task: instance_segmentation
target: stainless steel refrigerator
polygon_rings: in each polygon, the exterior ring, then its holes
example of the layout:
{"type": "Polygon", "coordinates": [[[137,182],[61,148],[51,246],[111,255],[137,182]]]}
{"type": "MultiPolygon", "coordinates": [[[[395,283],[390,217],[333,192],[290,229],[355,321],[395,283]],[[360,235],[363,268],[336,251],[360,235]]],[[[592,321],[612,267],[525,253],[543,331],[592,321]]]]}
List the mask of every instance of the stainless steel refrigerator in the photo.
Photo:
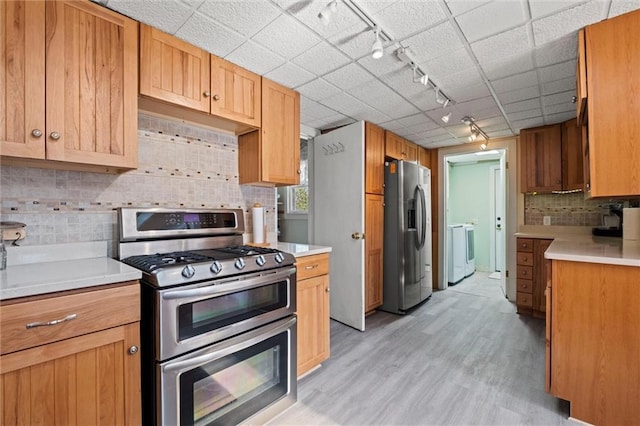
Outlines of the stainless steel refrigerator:
{"type": "Polygon", "coordinates": [[[402,315],[432,295],[431,207],[431,179],[430,170],[415,163],[397,160],[385,163],[385,181],[384,240],[384,274],[382,310],[402,315]]]}

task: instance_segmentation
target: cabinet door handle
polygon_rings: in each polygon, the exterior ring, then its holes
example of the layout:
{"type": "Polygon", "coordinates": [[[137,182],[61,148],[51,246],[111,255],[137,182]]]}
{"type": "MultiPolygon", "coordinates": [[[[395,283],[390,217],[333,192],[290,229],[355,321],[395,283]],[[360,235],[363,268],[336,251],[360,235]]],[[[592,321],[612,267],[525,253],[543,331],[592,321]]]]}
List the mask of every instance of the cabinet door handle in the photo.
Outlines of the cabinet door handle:
{"type": "Polygon", "coordinates": [[[56,132],[51,132],[49,136],[50,136],[51,139],[55,140],[59,140],[60,138],[60,133],[56,132]]]}
{"type": "Polygon", "coordinates": [[[330,291],[330,289],[328,288],[326,288],[326,292],[329,293],[330,291]]]}
{"type": "Polygon", "coordinates": [[[218,101],[220,98],[221,97],[217,94],[213,96],[213,100],[216,101],[218,101]]]}
{"type": "Polygon", "coordinates": [[[137,353],[138,351],[138,347],[134,345],[128,349],[128,353],[131,355],[133,355],[137,353]]]}
{"type": "Polygon", "coordinates": [[[308,270],[317,268],[320,265],[316,264],[313,264],[315,265],[311,265],[305,266],[305,270],[306,269],[308,270]]]}
{"type": "Polygon", "coordinates": [[[206,97],[210,97],[211,93],[210,95],[210,91],[205,91],[204,93],[203,91],[203,96],[206,97]]]}
{"type": "Polygon", "coordinates": [[[73,314],[67,315],[67,316],[61,319],[49,321],[47,322],[35,322],[26,324],[26,329],[28,329],[45,326],[51,326],[59,324],[68,321],[73,320],[77,318],[77,314],[73,314]]]}
{"type": "Polygon", "coordinates": [[[41,137],[43,133],[42,132],[40,129],[33,129],[31,133],[32,135],[33,136],[37,138],[41,137]]]}

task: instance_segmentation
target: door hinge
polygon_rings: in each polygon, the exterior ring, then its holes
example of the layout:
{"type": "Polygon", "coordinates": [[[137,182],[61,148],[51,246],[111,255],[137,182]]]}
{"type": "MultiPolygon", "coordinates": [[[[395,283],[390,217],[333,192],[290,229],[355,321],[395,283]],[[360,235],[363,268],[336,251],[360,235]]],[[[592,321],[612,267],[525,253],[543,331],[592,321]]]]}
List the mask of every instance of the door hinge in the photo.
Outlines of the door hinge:
{"type": "Polygon", "coordinates": [[[505,168],[508,169],[509,167],[509,162],[505,162],[505,168]]]}
{"type": "Polygon", "coordinates": [[[509,276],[509,270],[506,270],[505,273],[505,277],[508,278],[509,276]]]}

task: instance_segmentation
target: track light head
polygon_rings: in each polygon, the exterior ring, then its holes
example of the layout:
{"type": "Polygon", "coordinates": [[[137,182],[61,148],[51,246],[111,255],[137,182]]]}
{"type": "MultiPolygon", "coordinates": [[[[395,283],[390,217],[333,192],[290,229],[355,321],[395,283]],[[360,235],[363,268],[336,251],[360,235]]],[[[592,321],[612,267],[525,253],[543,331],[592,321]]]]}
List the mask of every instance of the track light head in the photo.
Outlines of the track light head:
{"type": "Polygon", "coordinates": [[[452,112],[449,112],[449,113],[441,117],[441,119],[444,123],[448,123],[452,115],[452,112]]]}
{"type": "Polygon", "coordinates": [[[327,4],[321,11],[318,15],[318,17],[324,25],[328,25],[330,21],[331,17],[337,10],[337,0],[334,0],[327,4]]]}
{"type": "Polygon", "coordinates": [[[377,59],[381,58],[383,55],[383,49],[382,42],[380,39],[379,34],[379,30],[376,26],[375,33],[375,40],[372,46],[372,58],[377,59]]]}
{"type": "Polygon", "coordinates": [[[480,145],[481,150],[486,150],[487,148],[487,144],[488,143],[484,142],[480,145]]]}
{"type": "Polygon", "coordinates": [[[461,120],[464,124],[469,125],[471,125],[475,121],[473,117],[468,116],[464,116],[461,120]]]}
{"type": "Polygon", "coordinates": [[[450,99],[443,94],[438,87],[437,89],[436,87],[436,98],[435,100],[438,104],[443,105],[443,108],[447,106],[449,104],[450,100],[450,99]]]}
{"type": "Polygon", "coordinates": [[[474,142],[476,140],[477,136],[477,134],[475,130],[472,130],[472,132],[468,138],[470,142],[474,142]]]}

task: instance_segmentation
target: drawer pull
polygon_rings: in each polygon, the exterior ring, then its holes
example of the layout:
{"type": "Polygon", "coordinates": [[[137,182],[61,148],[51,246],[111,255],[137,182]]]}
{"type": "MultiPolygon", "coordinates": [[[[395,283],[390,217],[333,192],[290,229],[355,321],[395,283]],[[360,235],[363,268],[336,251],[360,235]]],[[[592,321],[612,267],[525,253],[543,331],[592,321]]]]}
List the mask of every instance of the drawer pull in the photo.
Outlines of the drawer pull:
{"type": "Polygon", "coordinates": [[[305,269],[308,270],[317,268],[319,265],[317,264],[313,264],[315,265],[311,265],[305,266],[305,269]]]}
{"type": "Polygon", "coordinates": [[[63,318],[58,320],[54,320],[47,322],[35,322],[26,324],[26,329],[28,329],[45,326],[51,326],[59,324],[68,321],[73,320],[77,318],[77,314],[70,314],[63,318]]]}
{"type": "Polygon", "coordinates": [[[527,256],[523,257],[523,261],[525,261],[525,262],[529,259],[526,257],[527,256]]]}

